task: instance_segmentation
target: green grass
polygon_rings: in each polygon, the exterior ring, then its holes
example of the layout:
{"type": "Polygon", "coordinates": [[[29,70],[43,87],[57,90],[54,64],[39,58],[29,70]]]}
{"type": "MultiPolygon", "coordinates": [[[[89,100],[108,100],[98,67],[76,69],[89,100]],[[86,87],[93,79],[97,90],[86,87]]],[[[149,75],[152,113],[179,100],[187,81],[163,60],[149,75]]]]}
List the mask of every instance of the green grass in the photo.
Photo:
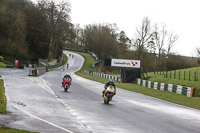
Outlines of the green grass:
{"type": "MultiPolygon", "coordinates": [[[[189,107],[193,108],[198,109],[200,110],[200,97],[187,97],[183,95],[178,94],[169,92],[167,91],[156,90],[148,88],[143,87],[136,84],[130,83],[119,83],[115,82],[117,88],[121,88],[130,91],[135,92],[149,96],[157,98],[170,102],[178,104],[189,107]]],[[[90,75],[88,75],[84,74],[84,70],[91,70],[91,66],[94,61],[94,60],[90,54],[82,53],[83,52],[78,52],[70,51],[76,53],[77,53],[81,55],[85,58],[85,62],[82,69],[78,72],[76,72],[76,74],[82,77],[95,81],[100,82],[104,84],[109,81],[106,79],[90,75]]],[[[102,90],[104,89],[103,87],[102,90]]]]}
{"type": "MultiPolygon", "coordinates": [[[[63,55],[63,60],[61,65],[63,65],[67,62],[68,58],[65,54],[61,54],[63,55]]],[[[55,68],[49,68],[48,71],[49,72],[56,70],[55,68]]]]}
{"type": "Polygon", "coordinates": [[[7,65],[2,62],[0,62],[0,68],[5,68],[6,66],[7,65]]]}
{"type": "Polygon", "coordinates": [[[35,132],[31,132],[23,130],[14,129],[4,128],[0,128],[0,133],[37,133],[35,132]]]}
{"type": "Polygon", "coordinates": [[[195,66],[195,68],[183,69],[180,70],[180,80],[179,77],[179,70],[176,70],[176,73],[175,71],[171,71],[171,79],[170,76],[170,70],[167,75],[168,76],[166,79],[166,72],[165,75],[165,79],[163,73],[160,74],[160,72],[155,74],[153,72],[149,73],[146,74],[151,78],[148,78],[148,80],[156,82],[160,82],[167,83],[176,84],[184,86],[186,86],[190,87],[195,88],[195,96],[200,96],[200,83],[199,85],[200,79],[200,69],[198,74],[199,76],[198,81],[194,81],[194,76],[195,78],[194,74],[197,69],[195,66]],[[191,73],[190,77],[191,75],[190,82],[189,79],[189,70],[191,73]],[[184,78],[184,70],[186,72],[185,81],[184,78]],[[174,79],[174,72],[176,76],[175,77],[174,79]]]}
{"type": "Polygon", "coordinates": [[[121,75],[119,74],[109,74],[113,76],[121,77],[121,75]]]}
{"type": "MultiPolygon", "coordinates": [[[[5,114],[6,112],[6,103],[5,92],[3,84],[3,80],[0,80],[0,112],[1,114],[5,114]]],[[[1,77],[1,76],[0,75],[0,77],[1,77]]]]}

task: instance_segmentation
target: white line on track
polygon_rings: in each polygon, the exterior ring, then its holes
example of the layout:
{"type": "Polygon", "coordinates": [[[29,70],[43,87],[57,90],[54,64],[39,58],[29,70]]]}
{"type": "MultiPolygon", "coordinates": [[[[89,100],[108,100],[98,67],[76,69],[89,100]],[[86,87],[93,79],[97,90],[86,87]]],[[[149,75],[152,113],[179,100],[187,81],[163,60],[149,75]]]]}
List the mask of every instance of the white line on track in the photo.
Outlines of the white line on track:
{"type": "Polygon", "coordinates": [[[34,118],[46,123],[60,129],[69,133],[74,133],[74,132],[65,128],[64,128],[52,123],[41,118],[31,114],[27,112],[15,105],[11,103],[12,106],[26,114],[34,118]]]}

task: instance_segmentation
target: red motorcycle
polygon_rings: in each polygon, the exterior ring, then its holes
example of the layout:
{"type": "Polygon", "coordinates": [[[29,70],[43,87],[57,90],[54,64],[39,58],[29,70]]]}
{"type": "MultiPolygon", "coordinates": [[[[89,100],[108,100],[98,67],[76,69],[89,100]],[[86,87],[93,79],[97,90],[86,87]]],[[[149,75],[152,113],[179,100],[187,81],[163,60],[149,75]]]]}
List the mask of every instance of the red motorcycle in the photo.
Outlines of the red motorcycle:
{"type": "Polygon", "coordinates": [[[64,91],[67,92],[70,87],[71,83],[71,79],[69,78],[64,78],[63,87],[64,87],[64,91]]]}

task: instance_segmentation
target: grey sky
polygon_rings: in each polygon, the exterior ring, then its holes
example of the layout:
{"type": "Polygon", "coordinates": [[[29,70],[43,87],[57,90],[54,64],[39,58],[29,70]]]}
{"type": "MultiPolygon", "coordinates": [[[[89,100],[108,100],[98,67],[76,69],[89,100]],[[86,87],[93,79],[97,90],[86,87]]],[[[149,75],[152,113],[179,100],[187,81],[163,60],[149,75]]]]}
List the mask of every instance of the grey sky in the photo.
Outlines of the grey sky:
{"type": "Polygon", "coordinates": [[[129,38],[133,38],[136,32],[136,28],[140,26],[143,18],[147,16],[151,20],[151,24],[158,23],[159,25],[166,24],[166,28],[179,36],[177,43],[173,48],[173,51],[178,53],[182,55],[192,56],[196,56],[195,49],[198,45],[200,46],[199,34],[200,28],[200,17],[199,19],[200,7],[199,9],[200,1],[198,0],[70,0],[69,2],[71,3],[72,9],[71,15],[73,23],[78,23],[82,26],[87,24],[96,23],[116,23],[120,30],[124,30],[127,34],[129,38]]]}
{"type": "MultiPolygon", "coordinates": [[[[182,55],[191,56],[196,56],[196,50],[195,52],[196,47],[200,47],[199,33],[200,29],[200,19],[199,15],[200,11],[199,4],[200,6],[200,0],[68,0],[71,4],[71,13],[72,23],[79,24],[83,26],[87,24],[100,23],[116,23],[120,31],[124,30],[129,38],[133,38],[136,32],[136,28],[140,26],[144,17],[149,17],[152,25],[156,23],[159,25],[165,24],[168,31],[172,32],[179,36],[178,40],[176,44],[172,49],[172,51],[182,55]]],[[[37,1],[33,0],[31,1],[37,1]]]]}

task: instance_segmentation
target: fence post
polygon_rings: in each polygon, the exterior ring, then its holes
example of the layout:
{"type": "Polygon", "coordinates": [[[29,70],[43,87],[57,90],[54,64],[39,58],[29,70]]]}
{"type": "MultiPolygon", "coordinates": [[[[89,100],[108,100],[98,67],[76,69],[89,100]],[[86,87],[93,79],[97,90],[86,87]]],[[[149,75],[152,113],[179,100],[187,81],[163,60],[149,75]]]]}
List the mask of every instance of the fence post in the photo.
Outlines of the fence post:
{"type": "Polygon", "coordinates": [[[189,82],[190,80],[190,70],[189,72],[189,82]]]}
{"type": "Polygon", "coordinates": [[[196,81],[196,70],[194,76],[194,81],[196,81]]]}
{"type": "Polygon", "coordinates": [[[170,72],[170,80],[171,78],[171,70],[170,72]]]}
{"type": "Polygon", "coordinates": [[[179,81],[180,79],[180,69],[179,71],[179,81]]]}
{"type": "Polygon", "coordinates": [[[186,72],[184,70],[184,81],[185,79],[186,72]]]}
{"type": "Polygon", "coordinates": [[[174,72],[174,79],[176,79],[176,69],[174,72]]]}

